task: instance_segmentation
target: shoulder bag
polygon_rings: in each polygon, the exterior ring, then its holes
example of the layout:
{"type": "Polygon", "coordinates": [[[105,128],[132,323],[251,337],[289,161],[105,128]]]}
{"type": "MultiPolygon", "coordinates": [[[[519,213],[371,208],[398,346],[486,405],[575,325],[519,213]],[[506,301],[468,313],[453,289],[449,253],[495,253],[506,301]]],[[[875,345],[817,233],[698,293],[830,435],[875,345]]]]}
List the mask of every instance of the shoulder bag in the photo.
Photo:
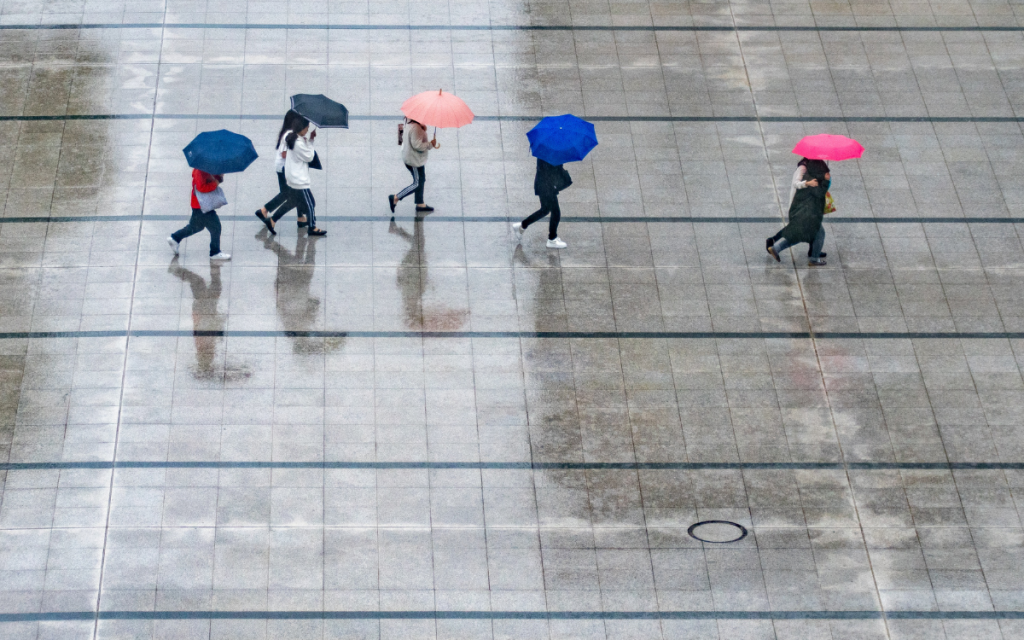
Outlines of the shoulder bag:
{"type": "Polygon", "coordinates": [[[226,197],[221,187],[217,185],[216,189],[210,192],[199,192],[194,186],[194,193],[203,213],[209,213],[227,204],[226,197]]]}

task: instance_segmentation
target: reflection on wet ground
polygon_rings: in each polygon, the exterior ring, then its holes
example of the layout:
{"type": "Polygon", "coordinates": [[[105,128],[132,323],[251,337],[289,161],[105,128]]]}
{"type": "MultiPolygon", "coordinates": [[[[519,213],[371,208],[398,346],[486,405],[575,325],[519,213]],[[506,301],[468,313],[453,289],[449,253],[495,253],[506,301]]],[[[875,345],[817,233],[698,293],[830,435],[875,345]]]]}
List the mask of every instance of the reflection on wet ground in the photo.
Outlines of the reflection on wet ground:
{"type": "MultiPolygon", "coordinates": [[[[1024,159],[1019,33],[959,29],[983,21],[1016,24],[1010,6],[946,3],[814,7],[581,2],[299,7],[312,28],[0,29],[0,182],[0,627],[2,638],[843,638],[1023,638],[1024,525],[1018,508],[1024,460],[1020,207],[1024,159]],[[313,187],[331,236],[313,240],[287,223],[272,238],[251,213],[275,186],[271,144],[288,96],[301,90],[339,97],[354,114],[350,129],[323,132],[313,187]],[[777,230],[796,159],[789,151],[802,135],[823,131],[851,135],[869,148],[863,160],[833,165],[838,213],[826,221],[828,268],[768,259],[763,239],[777,230]],[[251,137],[262,157],[225,183],[224,246],[235,258],[223,266],[209,263],[204,238],[170,256],[164,238],[188,216],[189,173],[180,149],[199,131],[226,127],[251,137]],[[536,208],[526,133],[535,116],[565,112],[596,118],[600,147],[571,170],[575,184],[562,197],[564,252],[548,251],[540,227],[514,245],[508,225],[536,208]],[[462,129],[441,131],[442,148],[430,154],[427,189],[435,215],[391,218],[384,197],[408,177],[394,140],[400,105],[411,93],[441,86],[457,91],[482,118],[462,129]],[[705,520],[733,521],[750,533],[737,542],[702,544],[687,529],[705,520]],[[448,23],[609,26],[572,30],[416,30],[448,23]],[[738,24],[848,25],[849,31],[729,29],[738,24]],[[316,24],[382,23],[384,15],[398,30],[319,29],[316,24]],[[957,31],[863,30],[896,24],[953,25],[957,31]],[[722,31],[646,30],[648,24],[719,25],[722,31]]],[[[283,8],[245,4],[204,8],[96,3],[73,5],[0,1],[0,22],[288,22],[283,8]]]]}
{"type": "Polygon", "coordinates": [[[409,243],[409,248],[397,269],[397,283],[402,296],[405,324],[409,329],[428,331],[455,331],[464,327],[469,314],[468,310],[460,310],[441,307],[424,305],[424,294],[432,288],[426,259],[423,228],[424,218],[418,214],[414,221],[414,232],[410,234],[395,222],[392,216],[388,232],[396,235],[409,243]]]}
{"type": "Polygon", "coordinates": [[[265,249],[271,250],[277,257],[278,262],[274,284],[278,315],[285,331],[300,335],[291,342],[295,354],[320,354],[324,352],[323,339],[300,337],[304,333],[319,328],[322,324],[321,299],[312,295],[311,287],[315,272],[317,238],[310,239],[303,232],[297,235],[294,253],[281,246],[275,237],[271,236],[265,228],[256,235],[257,240],[261,240],[265,249]]]}

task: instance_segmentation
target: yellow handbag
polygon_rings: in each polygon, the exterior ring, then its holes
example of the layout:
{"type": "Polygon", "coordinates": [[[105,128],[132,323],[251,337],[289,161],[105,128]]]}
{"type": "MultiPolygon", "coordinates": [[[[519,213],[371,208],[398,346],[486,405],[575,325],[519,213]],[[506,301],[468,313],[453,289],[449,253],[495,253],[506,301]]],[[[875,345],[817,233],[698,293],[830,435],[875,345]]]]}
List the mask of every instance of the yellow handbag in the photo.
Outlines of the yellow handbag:
{"type": "Polygon", "coordinates": [[[832,213],[836,211],[833,198],[830,193],[831,192],[826,192],[825,201],[825,206],[824,213],[828,214],[832,213]]]}

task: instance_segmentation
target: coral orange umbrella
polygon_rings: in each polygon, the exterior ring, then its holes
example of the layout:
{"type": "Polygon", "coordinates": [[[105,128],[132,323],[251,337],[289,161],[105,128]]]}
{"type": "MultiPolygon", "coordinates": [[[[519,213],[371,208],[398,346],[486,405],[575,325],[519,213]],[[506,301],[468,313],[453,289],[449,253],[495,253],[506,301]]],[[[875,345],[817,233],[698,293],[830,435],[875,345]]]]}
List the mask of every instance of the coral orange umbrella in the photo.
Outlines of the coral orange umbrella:
{"type": "Polygon", "coordinates": [[[437,92],[429,91],[421,93],[406,100],[401,107],[402,112],[410,119],[426,126],[445,128],[457,128],[471,123],[474,118],[474,114],[460,98],[440,90],[437,92]]]}

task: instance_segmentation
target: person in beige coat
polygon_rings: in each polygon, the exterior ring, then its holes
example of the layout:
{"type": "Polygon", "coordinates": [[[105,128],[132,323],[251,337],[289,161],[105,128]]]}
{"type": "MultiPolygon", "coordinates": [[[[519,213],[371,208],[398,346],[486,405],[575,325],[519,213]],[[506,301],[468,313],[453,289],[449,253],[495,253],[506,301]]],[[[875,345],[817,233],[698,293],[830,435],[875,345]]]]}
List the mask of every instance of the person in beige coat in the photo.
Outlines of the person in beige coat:
{"type": "Polygon", "coordinates": [[[406,119],[406,126],[404,130],[404,140],[402,144],[402,157],[406,167],[412,176],[413,182],[398,193],[387,196],[391,212],[395,213],[396,204],[410,194],[415,194],[416,212],[429,212],[435,210],[424,203],[425,165],[430,148],[439,148],[437,141],[428,139],[426,127],[417,121],[406,119]]]}

